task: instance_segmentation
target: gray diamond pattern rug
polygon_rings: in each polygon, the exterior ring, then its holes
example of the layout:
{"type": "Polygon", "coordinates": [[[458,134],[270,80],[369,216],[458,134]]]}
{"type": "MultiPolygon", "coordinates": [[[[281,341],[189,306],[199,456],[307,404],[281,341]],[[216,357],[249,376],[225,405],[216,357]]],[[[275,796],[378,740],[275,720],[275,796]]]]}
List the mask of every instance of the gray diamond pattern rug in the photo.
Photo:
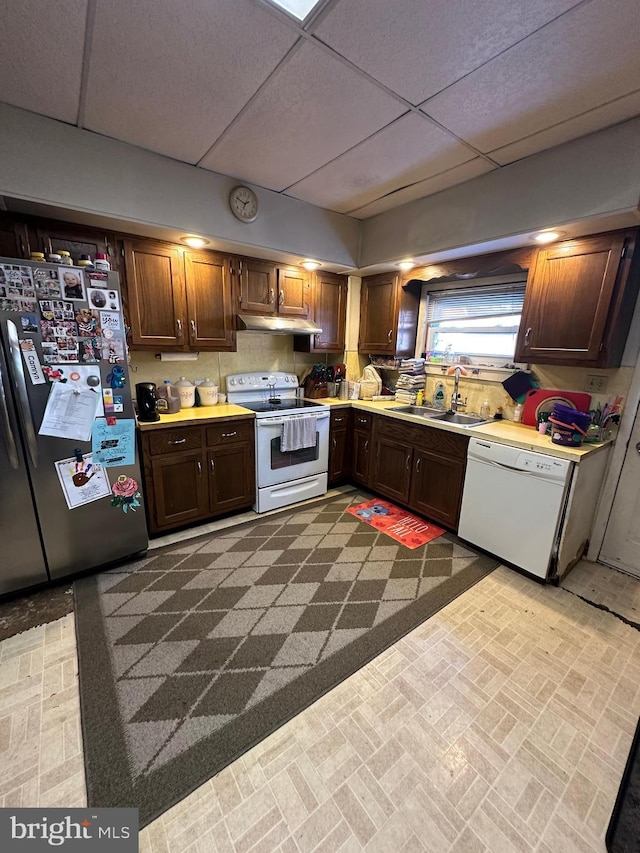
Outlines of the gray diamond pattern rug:
{"type": "Polygon", "coordinates": [[[338,499],[279,514],[150,553],[147,558],[75,583],[82,714],[90,805],[99,806],[138,806],[142,825],[151,820],[340,681],[496,567],[496,561],[473,552],[449,533],[411,551],[345,511],[368,497],[356,491],[338,499]]]}

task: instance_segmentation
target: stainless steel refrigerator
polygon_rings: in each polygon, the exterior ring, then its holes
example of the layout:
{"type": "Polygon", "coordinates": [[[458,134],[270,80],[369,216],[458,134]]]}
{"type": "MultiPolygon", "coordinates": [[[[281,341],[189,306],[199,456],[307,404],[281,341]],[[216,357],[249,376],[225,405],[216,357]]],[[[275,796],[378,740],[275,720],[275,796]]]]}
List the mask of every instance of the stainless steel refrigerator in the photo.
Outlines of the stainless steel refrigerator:
{"type": "Polygon", "coordinates": [[[0,595],[115,562],[146,550],[148,541],[137,447],[131,465],[131,445],[127,455],[114,457],[99,465],[90,441],[39,433],[55,384],[63,382],[65,393],[72,387],[87,396],[87,388],[100,397],[95,412],[104,427],[121,427],[129,440],[133,411],[119,280],[116,272],[98,273],[67,266],[0,258],[0,595]]]}

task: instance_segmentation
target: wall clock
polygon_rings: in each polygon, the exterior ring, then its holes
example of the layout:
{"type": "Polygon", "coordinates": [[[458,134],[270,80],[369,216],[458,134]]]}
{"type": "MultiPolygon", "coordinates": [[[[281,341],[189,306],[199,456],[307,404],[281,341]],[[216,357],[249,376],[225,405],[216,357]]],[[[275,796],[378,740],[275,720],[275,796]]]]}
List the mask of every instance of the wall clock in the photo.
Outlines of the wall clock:
{"type": "Polygon", "coordinates": [[[258,215],[258,198],[254,191],[248,187],[241,185],[233,188],[230,193],[229,198],[229,203],[231,211],[240,221],[248,223],[255,221],[258,215]]]}

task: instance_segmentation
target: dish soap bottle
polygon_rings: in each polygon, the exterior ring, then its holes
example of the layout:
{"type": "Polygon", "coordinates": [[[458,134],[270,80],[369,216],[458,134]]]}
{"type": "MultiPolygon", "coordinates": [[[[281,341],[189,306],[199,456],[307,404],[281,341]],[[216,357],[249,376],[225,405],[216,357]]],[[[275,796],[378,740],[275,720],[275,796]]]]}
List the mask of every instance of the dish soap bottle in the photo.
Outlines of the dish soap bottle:
{"type": "Polygon", "coordinates": [[[416,399],[416,404],[417,406],[421,406],[423,405],[424,397],[424,393],[421,389],[417,392],[416,399]]]}
{"type": "Polygon", "coordinates": [[[517,403],[514,409],[513,417],[513,421],[517,423],[521,422],[523,408],[521,403],[517,403]]]}
{"type": "Polygon", "coordinates": [[[438,382],[433,402],[434,408],[442,410],[444,409],[445,399],[445,395],[444,386],[442,382],[438,382]]]}

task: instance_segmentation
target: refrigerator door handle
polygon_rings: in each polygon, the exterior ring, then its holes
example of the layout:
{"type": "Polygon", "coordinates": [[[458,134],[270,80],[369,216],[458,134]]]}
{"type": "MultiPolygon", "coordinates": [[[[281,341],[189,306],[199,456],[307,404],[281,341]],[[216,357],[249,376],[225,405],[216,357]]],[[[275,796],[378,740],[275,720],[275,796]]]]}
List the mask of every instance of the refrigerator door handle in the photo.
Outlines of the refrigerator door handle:
{"type": "Polygon", "coordinates": [[[0,424],[2,428],[2,435],[5,440],[8,458],[12,468],[16,470],[19,468],[19,460],[15,438],[13,434],[9,417],[2,367],[0,365],[0,424]]]}
{"type": "Polygon", "coordinates": [[[17,328],[13,321],[7,320],[7,327],[11,358],[13,365],[13,377],[18,396],[19,408],[27,441],[27,445],[32,464],[37,468],[38,462],[37,440],[30,408],[24,371],[19,342],[17,328]]]}

